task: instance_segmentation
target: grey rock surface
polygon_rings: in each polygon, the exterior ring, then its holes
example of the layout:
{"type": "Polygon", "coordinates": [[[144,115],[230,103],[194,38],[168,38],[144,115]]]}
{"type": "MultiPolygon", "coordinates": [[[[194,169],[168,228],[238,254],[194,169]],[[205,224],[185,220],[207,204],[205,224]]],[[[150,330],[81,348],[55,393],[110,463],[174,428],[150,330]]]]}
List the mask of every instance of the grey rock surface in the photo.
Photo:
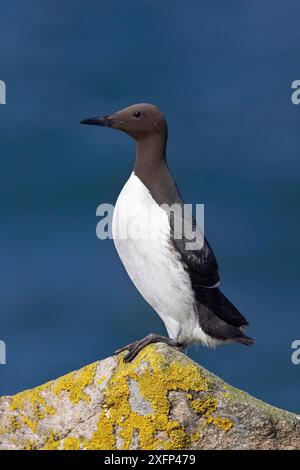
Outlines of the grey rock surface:
{"type": "Polygon", "coordinates": [[[300,420],[295,414],[275,408],[243,392],[232,387],[179,352],[163,344],[157,344],[146,347],[131,364],[123,363],[123,354],[102,360],[43,385],[16,395],[0,398],[0,449],[165,449],[169,450],[182,449],[300,449],[300,420]]]}

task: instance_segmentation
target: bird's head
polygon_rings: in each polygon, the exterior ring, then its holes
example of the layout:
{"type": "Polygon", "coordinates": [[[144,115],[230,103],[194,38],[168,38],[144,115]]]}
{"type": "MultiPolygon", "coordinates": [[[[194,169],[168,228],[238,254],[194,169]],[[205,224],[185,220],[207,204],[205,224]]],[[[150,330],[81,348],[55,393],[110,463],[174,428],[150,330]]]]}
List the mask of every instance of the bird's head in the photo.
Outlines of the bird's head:
{"type": "Polygon", "coordinates": [[[109,127],[123,131],[138,141],[143,139],[152,135],[162,135],[166,136],[167,132],[167,125],[163,114],[157,106],[147,103],[141,103],[132,105],[114,113],[101,117],[95,117],[86,119],[80,122],[84,124],[109,127]]]}

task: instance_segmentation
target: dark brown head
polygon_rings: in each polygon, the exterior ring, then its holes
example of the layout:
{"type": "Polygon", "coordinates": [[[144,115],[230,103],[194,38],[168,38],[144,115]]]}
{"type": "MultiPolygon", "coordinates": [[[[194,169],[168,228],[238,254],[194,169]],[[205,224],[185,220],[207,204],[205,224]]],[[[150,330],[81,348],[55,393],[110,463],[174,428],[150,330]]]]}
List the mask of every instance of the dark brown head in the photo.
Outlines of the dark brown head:
{"type": "Polygon", "coordinates": [[[81,123],[84,124],[94,125],[110,127],[125,132],[136,140],[139,141],[151,136],[159,136],[166,140],[167,134],[167,125],[163,114],[157,106],[147,103],[139,103],[125,108],[110,115],[107,115],[103,117],[96,117],[83,120],[81,123]]]}

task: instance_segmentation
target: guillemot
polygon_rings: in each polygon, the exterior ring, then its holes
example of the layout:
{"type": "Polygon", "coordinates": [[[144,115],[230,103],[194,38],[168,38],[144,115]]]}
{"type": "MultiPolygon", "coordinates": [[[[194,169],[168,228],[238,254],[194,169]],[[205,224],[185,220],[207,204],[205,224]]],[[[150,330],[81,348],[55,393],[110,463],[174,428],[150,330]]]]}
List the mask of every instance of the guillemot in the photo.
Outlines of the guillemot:
{"type": "MultiPolygon", "coordinates": [[[[118,197],[113,216],[113,236],[116,249],[129,276],[141,294],[158,314],[164,323],[169,337],[152,333],[141,339],[119,349],[116,353],[128,350],[124,360],[129,362],[149,343],[162,342],[181,350],[196,342],[209,347],[214,347],[222,343],[237,342],[250,346],[255,341],[242,333],[249,322],[219,289],[220,280],[217,261],[211,247],[204,236],[200,236],[202,243],[197,249],[188,249],[185,233],[180,237],[174,236],[175,216],[166,209],[172,206],[183,207],[183,200],[167,166],[166,149],[168,130],[164,116],[157,106],[147,103],[140,103],[125,108],[110,115],[85,119],[80,123],[108,127],[123,131],[136,140],[136,156],[133,171],[118,197]],[[136,236],[148,226],[143,236],[136,236]],[[119,237],[119,230],[124,234],[119,237]]],[[[183,210],[183,225],[190,217],[197,234],[201,233],[192,216],[186,216],[183,210]]]]}

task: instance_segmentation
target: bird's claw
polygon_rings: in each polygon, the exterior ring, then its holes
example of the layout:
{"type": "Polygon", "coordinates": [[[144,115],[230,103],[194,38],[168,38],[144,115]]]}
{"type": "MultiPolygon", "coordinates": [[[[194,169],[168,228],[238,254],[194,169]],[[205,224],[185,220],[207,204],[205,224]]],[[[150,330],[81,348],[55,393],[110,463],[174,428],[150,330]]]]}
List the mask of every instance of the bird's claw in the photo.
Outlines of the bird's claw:
{"type": "Polygon", "coordinates": [[[118,349],[114,352],[114,355],[117,355],[127,350],[131,350],[134,345],[138,343],[138,341],[131,343],[124,346],[118,349]]]}
{"type": "Polygon", "coordinates": [[[184,349],[185,345],[178,342],[160,335],[150,333],[150,334],[143,338],[127,345],[115,351],[115,355],[122,353],[120,352],[129,351],[124,357],[124,362],[131,362],[138,354],[143,348],[150,344],[159,342],[163,342],[171,346],[180,351],[180,350],[184,349]]]}

